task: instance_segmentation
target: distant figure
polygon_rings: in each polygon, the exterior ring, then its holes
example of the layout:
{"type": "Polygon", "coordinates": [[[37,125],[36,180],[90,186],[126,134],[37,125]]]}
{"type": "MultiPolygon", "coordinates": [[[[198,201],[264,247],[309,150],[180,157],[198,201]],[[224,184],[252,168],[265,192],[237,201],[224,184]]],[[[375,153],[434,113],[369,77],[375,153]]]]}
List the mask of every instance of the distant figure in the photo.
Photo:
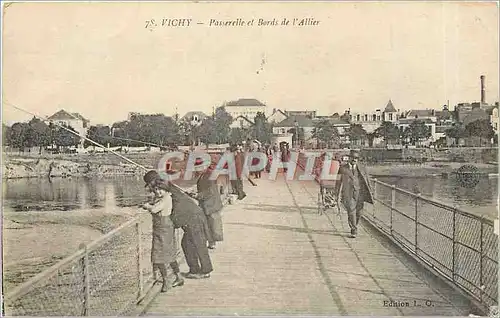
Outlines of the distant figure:
{"type": "Polygon", "coordinates": [[[172,223],[170,216],[173,207],[171,194],[164,189],[158,187],[159,181],[161,182],[159,174],[155,171],[149,171],[144,177],[146,186],[151,194],[151,201],[142,207],[151,213],[152,217],[152,224],[153,228],[152,239],[151,260],[153,267],[159,269],[162,277],[163,283],[161,291],[166,292],[168,288],[167,273],[167,263],[171,268],[176,278],[171,287],[183,286],[184,281],[180,276],[179,264],[176,259],[177,255],[177,247],[173,221],[172,223]]]}
{"type": "Polygon", "coordinates": [[[351,237],[356,238],[358,231],[358,225],[365,202],[372,204],[374,201],[371,187],[369,179],[365,169],[363,165],[359,163],[359,152],[351,149],[349,157],[349,162],[341,166],[339,170],[340,182],[337,182],[340,188],[335,191],[340,194],[342,203],[347,211],[348,217],[348,221],[351,231],[351,237]]]}
{"type": "Polygon", "coordinates": [[[245,158],[243,152],[239,149],[235,147],[231,149],[234,154],[234,158],[237,178],[235,179],[237,180],[231,180],[231,184],[234,192],[237,194],[238,200],[241,200],[246,197],[246,194],[243,189],[243,184],[242,177],[245,158]]]}

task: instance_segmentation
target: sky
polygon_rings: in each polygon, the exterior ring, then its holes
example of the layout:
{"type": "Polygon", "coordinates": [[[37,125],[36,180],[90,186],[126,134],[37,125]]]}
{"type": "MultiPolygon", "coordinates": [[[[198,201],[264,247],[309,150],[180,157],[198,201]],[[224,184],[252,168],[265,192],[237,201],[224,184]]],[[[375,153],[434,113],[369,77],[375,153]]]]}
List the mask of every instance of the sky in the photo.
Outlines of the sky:
{"type": "MultiPolygon", "coordinates": [[[[480,101],[480,75],[486,75],[486,102],[493,103],[499,100],[498,9],[496,3],[436,2],[411,2],[271,2],[203,3],[186,2],[140,3],[15,3],[4,9],[3,34],[2,100],[42,116],[48,116],[62,109],[79,113],[95,124],[109,124],[126,119],[129,112],[180,114],[195,110],[210,113],[224,102],[241,98],[255,98],[265,103],[269,109],[296,110],[316,110],[322,115],[352,111],[371,111],[384,108],[390,98],[398,110],[440,108],[447,103],[480,101]],[[257,26],[258,19],[283,21],[311,17],[320,24],[312,26],[295,26],[291,25],[257,26]],[[146,21],[152,19],[161,24],[161,19],[192,19],[190,26],[146,28],[146,21]],[[239,18],[245,21],[255,19],[254,26],[209,26],[210,19],[233,20],[239,18]]],[[[8,124],[33,117],[3,104],[2,121],[8,124]]]]}

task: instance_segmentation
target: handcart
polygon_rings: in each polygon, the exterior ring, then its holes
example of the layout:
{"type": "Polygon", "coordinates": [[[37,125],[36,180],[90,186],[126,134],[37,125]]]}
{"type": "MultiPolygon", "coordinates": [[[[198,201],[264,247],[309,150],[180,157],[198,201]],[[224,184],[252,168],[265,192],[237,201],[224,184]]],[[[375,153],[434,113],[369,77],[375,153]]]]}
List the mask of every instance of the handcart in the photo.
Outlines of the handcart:
{"type": "Polygon", "coordinates": [[[337,209],[337,214],[340,214],[339,195],[339,190],[335,183],[337,181],[320,181],[320,186],[318,196],[318,212],[321,216],[327,209],[337,209]]]}

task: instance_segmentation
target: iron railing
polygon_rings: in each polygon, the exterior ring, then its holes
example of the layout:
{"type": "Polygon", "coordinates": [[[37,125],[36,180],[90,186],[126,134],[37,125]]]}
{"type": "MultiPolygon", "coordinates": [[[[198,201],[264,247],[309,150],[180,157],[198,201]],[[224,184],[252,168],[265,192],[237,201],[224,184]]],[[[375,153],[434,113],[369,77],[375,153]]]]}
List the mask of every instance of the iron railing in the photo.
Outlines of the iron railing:
{"type": "MultiPolygon", "coordinates": [[[[380,181],[376,179],[372,179],[374,186],[374,197],[377,204],[373,208],[371,214],[365,214],[364,218],[372,222],[383,232],[399,243],[409,253],[434,269],[443,277],[459,287],[481,304],[485,312],[498,304],[498,235],[494,233],[494,222],[488,219],[462,210],[457,207],[428,198],[380,181]]],[[[313,170],[315,175],[319,175],[323,163],[321,159],[316,158],[313,170]]],[[[298,166],[304,169],[306,164],[304,155],[298,157],[298,166]]]]}
{"type": "Polygon", "coordinates": [[[377,204],[373,209],[371,214],[367,213],[365,217],[373,222],[377,227],[395,240],[412,255],[431,267],[444,277],[466,292],[486,308],[497,305],[498,293],[498,237],[494,232],[494,222],[488,219],[462,210],[456,207],[416,194],[386,183],[373,178],[374,186],[374,197],[377,204]]]}
{"type": "Polygon", "coordinates": [[[139,301],[153,284],[154,280],[152,267],[148,258],[151,246],[151,233],[150,218],[143,214],[128,221],[112,231],[89,244],[81,246],[80,250],[7,293],[5,300],[5,314],[11,316],[81,316],[124,315],[139,301]]]}
{"type": "MultiPolygon", "coordinates": [[[[151,289],[156,281],[156,273],[153,269],[150,258],[152,233],[151,216],[147,213],[142,213],[87,245],[82,245],[78,251],[20,285],[6,292],[4,300],[4,314],[10,316],[119,316],[133,313],[137,306],[151,289]]],[[[226,176],[221,176],[218,181],[223,199],[225,204],[229,193],[229,183],[226,176]]],[[[181,230],[176,230],[178,257],[180,257],[181,230]]]]}

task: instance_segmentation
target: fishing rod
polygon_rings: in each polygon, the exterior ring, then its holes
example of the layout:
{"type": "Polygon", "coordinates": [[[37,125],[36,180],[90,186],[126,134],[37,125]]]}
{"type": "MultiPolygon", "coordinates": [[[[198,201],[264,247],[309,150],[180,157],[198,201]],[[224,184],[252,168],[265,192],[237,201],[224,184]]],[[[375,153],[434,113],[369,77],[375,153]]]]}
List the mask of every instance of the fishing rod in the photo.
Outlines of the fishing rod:
{"type": "MultiPolygon", "coordinates": [[[[86,140],[95,145],[104,149],[117,156],[138,167],[148,172],[150,169],[147,168],[122,155],[107,147],[101,144],[96,142],[85,136],[82,136],[77,132],[68,128],[63,125],[57,123],[53,123],[63,129],[77,136],[86,140]]],[[[4,102],[5,105],[12,107],[20,111],[33,116],[45,122],[47,119],[29,111],[7,102],[4,102]]],[[[189,195],[187,191],[184,190],[175,184],[171,183],[176,189],[187,195],[189,195]]]]}

